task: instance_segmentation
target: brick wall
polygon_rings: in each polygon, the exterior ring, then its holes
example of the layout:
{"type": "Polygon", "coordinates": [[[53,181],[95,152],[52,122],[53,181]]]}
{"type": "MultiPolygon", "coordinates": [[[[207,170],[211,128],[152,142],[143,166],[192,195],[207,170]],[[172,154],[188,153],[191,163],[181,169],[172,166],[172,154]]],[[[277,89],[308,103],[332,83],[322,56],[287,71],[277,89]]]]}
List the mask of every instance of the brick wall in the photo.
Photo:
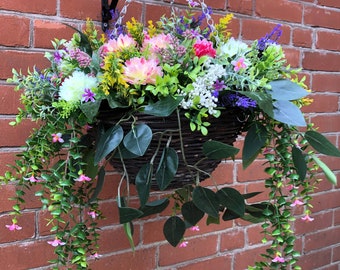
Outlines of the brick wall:
{"type": "MultiPolygon", "coordinates": [[[[294,68],[301,65],[308,84],[313,90],[314,103],[305,110],[309,118],[339,147],[340,143],[340,115],[339,108],[340,86],[340,0],[206,0],[206,3],[215,9],[215,14],[222,15],[229,11],[236,15],[232,23],[233,36],[249,40],[261,37],[278,23],[282,23],[284,32],[280,41],[284,46],[287,57],[294,68]]],[[[165,220],[165,214],[140,221],[135,225],[135,234],[136,252],[133,254],[119,224],[114,199],[118,176],[113,170],[108,176],[101,197],[101,207],[107,218],[102,221],[101,253],[103,257],[92,264],[92,269],[186,269],[245,269],[248,265],[252,265],[264,248],[261,244],[260,226],[239,221],[207,226],[200,224],[200,232],[191,232],[186,236],[190,244],[186,249],[173,248],[165,242],[161,231],[154,228],[160,228],[165,220]]],[[[44,50],[51,49],[50,40],[54,38],[70,38],[73,32],[64,23],[80,28],[87,17],[99,21],[101,12],[99,0],[36,0],[24,1],[0,0],[0,173],[6,169],[5,165],[12,161],[33,125],[28,121],[19,127],[14,129],[8,125],[17,110],[19,94],[12,91],[12,86],[6,84],[6,78],[11,76],[11,68],[26,70],[34,65],[41,68],[48,63],[43,57],[44,50]]],[[[35,199],[33,190],[27,194],[27,207],[18,222],[25,229],[15,232],[8,232],[4,225],[10,223],[11,217],[6,214],[11,208],[12,203],[6,199],[16,192],[12,185],[0,186],[0,255],[1,269],[29,269],[47,266],[47,261],[53,257],[53,249],[45,242],[50,238],[45,219],[47,213],[39,210],[39,202],[35,199]]],[[[294,225],[298,236],[297,245],[303,255],[300,262],[302,269],[319,269],[336,270],[340,261],[340,190],[323,181],[314,195],[314,222],[306,224],[297,220],[294,225]]],[[[219,184],[228,184],[236,187],[243,192],[263,191],[263,180],[265,176],[261,169],[262,161],[258,160],[244,172],[239,161],[222,163],[214,173],[215,181],[219,184]]],[[[161,14],[170,12],[168,1],[156,0],[146,0],[132,3],[126,17],[134,16],[141,19],[157,19],[161,14]]],[[[339,160],[325,158],[332,170],[340,172],[339,160]]],[[[186,0],[177,0],[175,5],[182,6],[186,0]]],[[[203,185],[212,185],[212,181],[206,180],[203,185]]],[[[242,146],[241,139],[235,146],[242,146]]],[[[265,198],[263,194],[257,200],[265,198]]],[[[157,192],[154,197],[161,196],[157,192]]]]}

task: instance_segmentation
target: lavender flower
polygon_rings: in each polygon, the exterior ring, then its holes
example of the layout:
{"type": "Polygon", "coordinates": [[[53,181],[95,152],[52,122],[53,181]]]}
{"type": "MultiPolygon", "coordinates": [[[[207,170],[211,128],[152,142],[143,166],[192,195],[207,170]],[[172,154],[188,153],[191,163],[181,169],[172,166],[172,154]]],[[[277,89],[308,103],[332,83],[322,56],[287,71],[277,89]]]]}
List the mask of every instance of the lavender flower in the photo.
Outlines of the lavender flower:
{"type": "Polygon", "coordinates": [[[267,34],[263,37],[258,40],[258,48],[260,51],[264,51],[266,47],[270,44],[277,44],[277,41],[281,36],[282,35],[281,24],[277,24],[275,28],[273,29],[271,33],[267,34]]]}
{"type": "Polygon", "coordinates": [[[229,93],[231,94],[227,94],[219,98],[219,106],[226,107],[237,107],[242,109],[246,109],[255,108],[256,106],[256,101],[252,100],[252,99],[245,96],[241,95],[237,93],[229,93]]]}

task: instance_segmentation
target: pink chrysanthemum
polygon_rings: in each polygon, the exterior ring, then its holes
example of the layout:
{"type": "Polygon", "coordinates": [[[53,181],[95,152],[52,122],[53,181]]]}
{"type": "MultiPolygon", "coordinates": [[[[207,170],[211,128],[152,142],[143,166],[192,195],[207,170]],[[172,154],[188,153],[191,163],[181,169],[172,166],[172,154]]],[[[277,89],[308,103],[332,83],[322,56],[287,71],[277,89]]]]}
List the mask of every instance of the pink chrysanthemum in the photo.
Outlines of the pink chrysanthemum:
{"type": "Polygon", "coordinates": [[[123,50],[131,47],[135,47],[137,44],[135,40],[131,37],[129,36],[124,34],[120,34],[117,39],[112,39],[110,40],[102,46],[102,51],[103,53],[112,52],[122,51],[123,50]]]}
{"type": "Polygon", "coordinates": [[[155,84],[157,76],[163,76],[162,69],[158,64],[158,60],[152,59],[147,60],[143,57],[139,58],[137,56],[126,61],[125,65],[123,68],[123,72],[124,80],[129,83],[138,85],[155,84]]]}
{"type": "Polygon", "coordinates": [[[170,34],[166,34],[162,33],[150,38],[146,38],[143,43],[143,50],[149,50],[152,55],[156,54],[158,53],[160,49],[166,49],[172,41],[172,38],[170,34]]]}

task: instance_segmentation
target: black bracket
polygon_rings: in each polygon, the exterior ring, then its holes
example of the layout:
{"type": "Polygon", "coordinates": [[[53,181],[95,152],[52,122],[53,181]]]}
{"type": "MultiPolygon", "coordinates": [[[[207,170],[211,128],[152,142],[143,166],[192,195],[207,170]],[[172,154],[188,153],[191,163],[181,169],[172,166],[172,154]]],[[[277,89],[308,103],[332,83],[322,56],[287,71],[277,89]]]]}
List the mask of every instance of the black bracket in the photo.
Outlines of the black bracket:
{"type": "Polygon", "coordinates": [[[109,0],[102,0],[102,28],[103,32],[107,32],[106,31],[109,27],[109,22],[112,18],[111,12],[109,11],[114,10],[115,10],[118,3],[118,0],[112,0],[111,4],[109,6],[108,1],[109,0]]]}

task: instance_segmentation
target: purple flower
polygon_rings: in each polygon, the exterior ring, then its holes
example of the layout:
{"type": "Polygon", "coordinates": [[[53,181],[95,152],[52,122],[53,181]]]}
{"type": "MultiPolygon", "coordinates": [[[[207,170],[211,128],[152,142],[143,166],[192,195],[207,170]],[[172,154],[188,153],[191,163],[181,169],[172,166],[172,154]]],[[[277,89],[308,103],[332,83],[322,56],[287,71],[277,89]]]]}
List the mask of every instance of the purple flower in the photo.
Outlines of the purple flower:
{"type": "Polygon", "coordinates": [[[238,96],[236,103],[235,103],[237,107],[240,107],[245,109],[250,108],[255,108],[256,106],[256,101],[253,100],[247,97],[242,96],[238,96]]]}
{"type": "Polygon", "coordinates": [[[82,101],[86,102],[91,101],[91,102],[95,102],[94,96],[95,98],[95,93],[93,93],[90,89],[86,88],[84,91],[84,94],[82,96],[82,101]]]}
{"type": "Polygon", "coordinates": [[[267,34],[263,37],[258,40],[258,48],[260,51],[264,51],[268,44],[277,44],[277,41],[281,36],[282,35],[281,24],[277,24],[275,28],[273,29],[271,33],[267,34]]]}
{"type": "Polygon", "coordinates": [[[54,60],[57,64],[58,63],[62,60],[62,56],[60,52],[59,51],[55,51],[57,52],[54,52],[54,60]]]}
{"type": "Polygon", "coordinates": [[[222,81],[216,80],[214,84],[213,83],[214,90],[219,91],[220,91],[226,88],[225,84],[223,80],[222,81]]]}
{"type": "Polygon", "coordinates": [[[231,94],[227,94],[221,97],[219,101],[219,105],[225,107],[231,106],[232,107],[237,107],[243,109],[255,108],[256,106],[256,101],[249,98],[245,96],[235,93],[229,93],[231,94]]]}

